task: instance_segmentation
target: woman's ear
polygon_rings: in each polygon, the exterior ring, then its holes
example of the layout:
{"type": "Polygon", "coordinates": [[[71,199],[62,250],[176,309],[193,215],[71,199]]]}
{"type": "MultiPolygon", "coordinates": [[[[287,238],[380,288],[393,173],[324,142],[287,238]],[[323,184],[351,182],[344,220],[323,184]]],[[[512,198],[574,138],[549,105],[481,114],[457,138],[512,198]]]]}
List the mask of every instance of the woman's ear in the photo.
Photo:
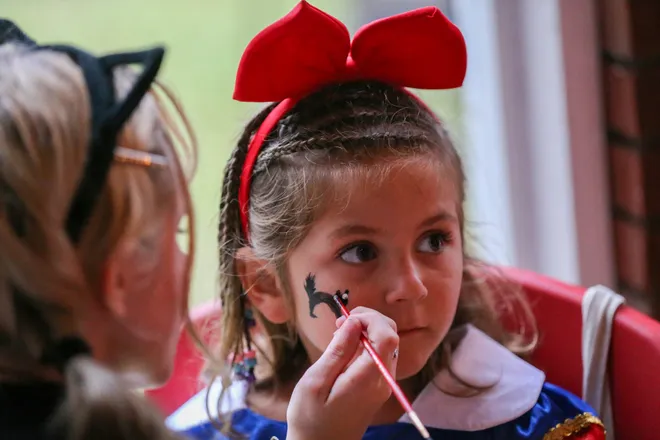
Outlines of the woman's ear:
{"type": "Polygon", "coordinates": [[[282,324],[290,321],[290,315],[283,289],[274,268],[264,260],[256,258],[251,248],[247,247],[243,247],[237,251],[236,260],[237,271],[244,291],[249,299],[251,305],[257,309],[267,320],[275,324],[282,324]]]}
{"type": "Polygon", "coordinates": [[[157,281],[157,273],[146,273],[145,267],[135,263],[135,248],[129,244],[121,243],[114,252],[105,262],[101,273],[100,286],[99,305],[102,309],[104,314],[115,323],[137,337],[144,340],[157,338],[163,331],[153,329],[153,323],[158,321],[145,318],[145,313],[149,308],[151,302],[145,305],[144,301],[152,301],[155,285],[157,281]]]}
{"type": "Polygon", "coordinates": [[[101,300],[104,308],[110,312],[114,319],[122,320],[128,314],[126,301],[128,296],[127,287],[128,283],[127,276],[121,264],[114,258],[110,258],[105,264],[101,277],[101,300]]]}

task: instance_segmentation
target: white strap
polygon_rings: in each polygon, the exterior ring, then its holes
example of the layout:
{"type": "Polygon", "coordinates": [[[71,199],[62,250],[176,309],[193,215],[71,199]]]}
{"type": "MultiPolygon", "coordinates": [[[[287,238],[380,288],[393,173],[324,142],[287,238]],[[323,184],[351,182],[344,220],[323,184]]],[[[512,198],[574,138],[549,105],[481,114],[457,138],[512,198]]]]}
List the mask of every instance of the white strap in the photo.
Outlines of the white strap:
{"type": "Polygon", "coordinates": [[[586,291],[582,301],[582,316],[583,320],[582,339],[583,381],[583,400],[593,407],[604,424],[608,434],[608,440],[614,440],[614,427],[607,367],[611,337],[611,329],[616,311],[625,301],[623,297],[606,287],[598,285],[590,288],[586,291]]]}

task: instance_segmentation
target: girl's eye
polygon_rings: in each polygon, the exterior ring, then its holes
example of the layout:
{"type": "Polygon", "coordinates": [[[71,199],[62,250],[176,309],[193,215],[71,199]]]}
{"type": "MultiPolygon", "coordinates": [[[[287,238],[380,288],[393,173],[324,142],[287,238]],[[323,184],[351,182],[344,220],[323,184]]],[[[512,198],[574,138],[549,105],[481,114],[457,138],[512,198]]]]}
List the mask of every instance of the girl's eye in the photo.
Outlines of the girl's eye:
{"type": "Polygon", "coordinates": [[[428,253],[438,253],[442,251],[448,242],[449,238],[448,234],[444,233],[437,232],[426,235],[420,242],[418,247],[418,251],[428,253]]]}
{"type": "Polygon", "coordinates": [[[372,260],[376,257],[377,252],[374,246],[368,243],[361,243],[350,246],[340,253],[340,257],[344,262],[355,264],[366,262],[372,260]]]}

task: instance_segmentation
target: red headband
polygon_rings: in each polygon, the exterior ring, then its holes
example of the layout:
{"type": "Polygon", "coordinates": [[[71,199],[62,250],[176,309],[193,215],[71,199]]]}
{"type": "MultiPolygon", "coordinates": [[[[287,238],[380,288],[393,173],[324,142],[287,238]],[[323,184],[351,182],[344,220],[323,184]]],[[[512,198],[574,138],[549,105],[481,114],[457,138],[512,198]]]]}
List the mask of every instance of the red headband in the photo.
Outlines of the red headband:
{"type": "Polygon", "coordinates": [[[459,29],[453,24],[435,7],[426,7],[375,21],[359,29],[352,41],[345,25],[335,18],[310,5],[302,0],[291,12],[259,33],[248,45],[239,64],[233,99],[246,102],[280,102],[263,122],[250,143],[241,175],[238,197],[243,233],[249,241],[248,215],[250,188],[253,167],[265,139],[284,115],[303,97],[326,85],[352,80],[365,79],[375,80],[395,86],[423,89],[453,89],[462,85],[466,73],[467,57],[465,42],[459,29]]]}

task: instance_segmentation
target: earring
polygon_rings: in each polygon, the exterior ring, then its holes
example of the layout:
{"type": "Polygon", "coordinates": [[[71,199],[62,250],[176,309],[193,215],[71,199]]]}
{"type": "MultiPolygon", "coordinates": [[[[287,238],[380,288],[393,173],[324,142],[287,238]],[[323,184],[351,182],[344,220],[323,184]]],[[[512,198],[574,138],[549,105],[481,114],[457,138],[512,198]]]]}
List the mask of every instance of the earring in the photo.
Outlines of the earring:
{"type": "Polygon", "coordinates": [[[232,368],[233,373],[238,379],[252,383],[256,380],[254,372],[256,365],[256,351],[248,349],[245,352],[234,357],[232,368]]]}
{"type": "Polygon", "coordinates": [[[254,372],[257,363],[256,356],[256,352],[252,347],[251,334],[251,329],[256,326],[256,321],[254,317],[252,309],[244,305],[244,328],[246,344],[246,349],[243,353],[233,357],[232,362],[232,370],[236,377],[249,383],[253,383],[256,380],[254,372]]]}

